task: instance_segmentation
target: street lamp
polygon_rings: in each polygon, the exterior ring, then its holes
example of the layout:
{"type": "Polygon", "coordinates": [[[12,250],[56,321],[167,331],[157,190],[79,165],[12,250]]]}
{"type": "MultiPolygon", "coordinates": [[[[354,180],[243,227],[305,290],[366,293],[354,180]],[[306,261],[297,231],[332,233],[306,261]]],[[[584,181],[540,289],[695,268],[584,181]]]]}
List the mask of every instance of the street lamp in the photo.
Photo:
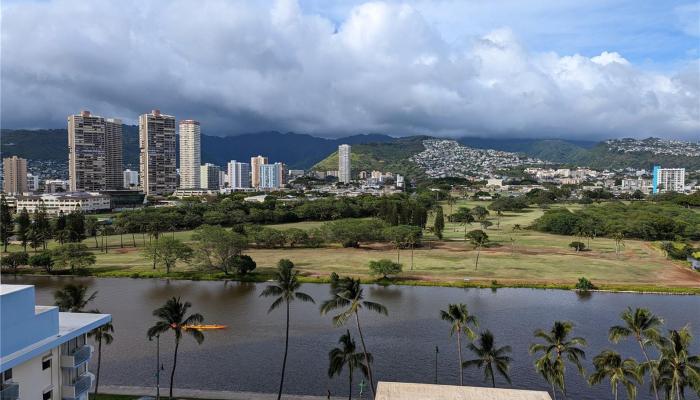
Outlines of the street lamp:
{"type": "MultiPolygon", "coordinates": [[[[155,334],[157,346],[156,353],[156,357],[157,361],[156,366],[156,371],[155,375],[156,379],[156,400],[160,400],[160,372],[164,369],[162,364],[160,363],[159,346],[159,334],[157,334],[156,336],[155,334]]],[[[153,338],[149,336],[149,341],[152,341],[153,338]]]]}

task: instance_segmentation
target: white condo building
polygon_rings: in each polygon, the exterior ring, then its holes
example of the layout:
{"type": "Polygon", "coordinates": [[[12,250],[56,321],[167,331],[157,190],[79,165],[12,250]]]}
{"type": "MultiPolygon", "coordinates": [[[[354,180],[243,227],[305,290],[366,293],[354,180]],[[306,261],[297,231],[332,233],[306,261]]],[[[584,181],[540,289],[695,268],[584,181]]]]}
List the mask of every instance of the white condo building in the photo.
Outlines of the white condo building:
{"type": "Polygon", "coordinates": [[[42,399],[87,400],[89,392],[94,382],[94,375],[88,372],[88,365],[93,353],[93,347],[87,344],[87,333],[111,321],[111,316],[107,314],[59,312],[56,306],[36,306],[34,285],[3,285],[0,288],[0,394],[3,400],[29,400],[42,399]]]}
{"type": "Polygon", "coordinates": [[[137,171],[133,171],[129,169],[127,169],[123,171],[123,187],[127,189],[137,187],[139,183],[139,172],[137,171]]]}
{"type": "Polygon", "coordinates": [[[682,193],[685,189],[685,168],[661,168],[657,166],[653,167],[652,189],[653,193],[674,192],[682,193]]]}
{"type": "Polygon", "coordinates": [[[180,164],[180,177],[179,188],[198,188],[202,187],[200,172],[201,158],[201,132],[199,122],[192,120],[183,120],[179,122],[180,164]]]}
{"type": "Polygon", "coordinates": [[[250,164],[246,163],[238,162],[235,160],[231,160],[228,164],[227,172],[229,187],[233,190],[237,189],[250,188],[251,186],[251,181],[250,176],[251,168],[250,164]]]}
{"type": "Polygon", "coordinates": [[[351,145],[343,144],[338,147],[338,181],[342,183],[349,183],[351,180],[351,145]]]}

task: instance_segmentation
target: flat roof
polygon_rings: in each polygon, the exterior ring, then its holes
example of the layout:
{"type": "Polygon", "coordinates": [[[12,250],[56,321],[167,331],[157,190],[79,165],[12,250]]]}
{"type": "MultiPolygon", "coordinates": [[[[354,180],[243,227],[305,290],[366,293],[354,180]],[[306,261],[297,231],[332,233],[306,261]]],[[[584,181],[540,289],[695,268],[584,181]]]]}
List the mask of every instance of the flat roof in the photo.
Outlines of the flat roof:
{"type": "Polygon", "coordinates": [[[0,295],[4,295],[23,290],[27,289],[32,287],[32,285],[11,285],[1,284],[0,287],[0,295]]]}
{"type": "Polygon", "coordinates": [[[393,382],[379,382],[377,388],[375,400],[552,400],[548,392],[538,391],[463,386],[461,386],[393,382]]]}
{"type": "MultiPolygon", "coordinates": [[[[58,346],[70,340],[88,332],[111,321],[112,319],[110,314],[83,313],[77,313],[59,312],[59,331],[57,335],[54,335],[19,350],[5,357],[0,358],[0,372],[17,366],[58,346]]],[[[56,307],[48,306],[35,306],[35,313],[45,312],[56,307]]],[[[24,285],[6,285],[9,286],[26,286],[24,285]]]]}

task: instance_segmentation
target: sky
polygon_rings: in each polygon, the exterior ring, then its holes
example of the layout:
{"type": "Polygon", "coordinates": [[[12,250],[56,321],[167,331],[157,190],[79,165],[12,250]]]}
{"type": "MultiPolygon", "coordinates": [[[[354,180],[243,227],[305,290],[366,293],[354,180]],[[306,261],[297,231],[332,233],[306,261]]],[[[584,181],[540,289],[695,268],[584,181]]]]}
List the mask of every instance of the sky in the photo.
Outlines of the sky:
{"type": "Polygon", "coordinates": [[[120,118],[126,123],[136,123],[138,115],[156,108],[179,119],[199,119],[204,135],[228,135],[273,130],[336,137],[366,133],[383,133],[397,136],[421,134],[449,137],[553,137],[573,139],[599,139],[619,137],[655,137],[700,140],[700,2],[680,0],[418,0],[369,2],[353,0],[272,0],[250,1],[220,0],[3,0],[0,10],[2,20],[0,46],[0,125],[4,128],[65,128],[67,116],[85,109],[102,116],[120,118]]]}

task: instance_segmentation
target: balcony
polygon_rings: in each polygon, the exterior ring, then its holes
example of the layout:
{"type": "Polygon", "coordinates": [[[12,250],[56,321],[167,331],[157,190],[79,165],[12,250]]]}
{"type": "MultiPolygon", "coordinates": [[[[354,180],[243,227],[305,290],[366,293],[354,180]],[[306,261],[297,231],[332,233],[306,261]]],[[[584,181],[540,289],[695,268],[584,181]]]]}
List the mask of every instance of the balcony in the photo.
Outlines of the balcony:
{"type": "Polygon", "coordinates": [[[62,391],[62,398],[71,400],[74,399],[78,399],[89,391],[94,380],[94,375],[88,372],[81,375],[72,383],[64,383],[62,391]]]}
{"type": "Polygon", "coordinates": [[[19,397],[19,384],[11,382],[6,382],[0,385],[0,400],[17,400],[19,397]]]}
{"type": "Polygon", "coordinates": [[[70,354],[61,356],[61,368],[75,368],[88,361],[91,356],[93,351],[93,347],[89,345],[83,345],[75,350],[70,354]]]}

